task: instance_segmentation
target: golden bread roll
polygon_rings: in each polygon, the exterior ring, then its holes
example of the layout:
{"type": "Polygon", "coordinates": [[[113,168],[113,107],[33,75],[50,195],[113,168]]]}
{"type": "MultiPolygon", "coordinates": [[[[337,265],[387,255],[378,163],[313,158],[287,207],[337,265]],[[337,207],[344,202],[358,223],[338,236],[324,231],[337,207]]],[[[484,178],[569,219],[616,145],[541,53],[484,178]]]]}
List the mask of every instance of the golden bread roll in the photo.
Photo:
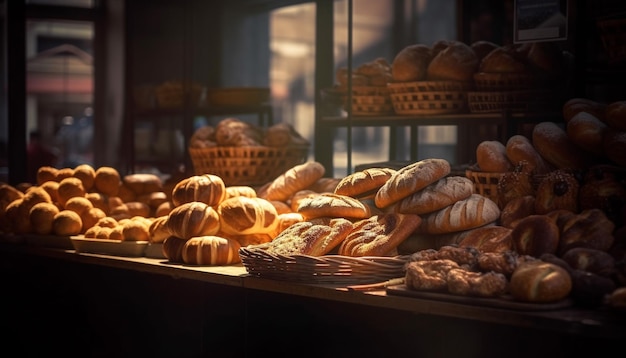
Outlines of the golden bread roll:
{"type": "Polygon", "coordinates": [[[512,234],[512,229],[503,226],[493,225],[488,226],[483,226],[469,230],[458,243],[458,247],[474,247],[482,253],[497,253],[508,252],[514,249],[512,234]]]}
{"type": "Polygon", "coordinates": [[[48,181],[38,186],[40,187],[46,191],[50,196],[52,203],[57,203],[57,205],[59,201],[58,198],[58,189],[59,183],[55,181],[48,181]]]}
{"type": "Polygon", "coordinates": [[[113,196],[117,195],[120,186],[122,182],[121,177],[119,173],[115,168],[107,166],[101,166],[96,169],[95,177],[94,182],[94,186],[95,190],[101,193],[106,195],[113,196]]]}
{"type": "Polygon", "coordinates": [[[329,253],[342,242],[351,231],[353,227],[352,222],[346,219],[340,218],[334,218],[324,222],[310,221],[304,221],[296,223],[287,228],[271,241],[260,246],[270,253],[288,256],[297,255],[321,256],[329,253]]]}
{"type": "Polygon", "coordinates": [[[578,197],[580,185],[577,179],[572,172],[561,170],[555,170],[542,178],[537,188],[535,196],[535,212],[538,214],[546,214],[552,211],[560,209],[565,209],[574,212],[578,212],[579,208],[578,197]]]}
{"type": "Polygon", "coordinates": [[[352,230],[344,240],[340,244],[338,251],[340,255],[356,257],[371,256],[389,256],[389,252],[394,252],[400,244],[402,242],[419,227],[421,220],[419,216],[412,214],[405,214],[387,213],[374,216],[355,222],[352,230]]]}
{"type": "Polygon", "coordinates": [[[34,233],[43,235],[47,235],[53,233],[53,222],[54,218],[60,211],[58,207],[54,204],[45,202],[35,204],[30,210],[29,213],[29,219],[34,233]]]}
{"type": "Polygon", "coordinates": [[[607,125],[591,113],[585,112],[579,112],[572,117],[566,124],[566,132],[571,141],[579,147],[588,152],[598,155],[602,155],[604,151],[603,146],[604,133],[606,133],[607,125]]]}
{"type": "Polygon", "coordinates": [[[426,76],[428,80],[459,81],[467,82],[468,81],[473,81],[473,75],[477,72],[479,64],[476,54],[469,45],[459,41],[452,41],[449,46],[433,57],[428,66],[426,76]]]}
{"type": "Polygon", "coordinates": [[[171,200],[175,206],[179,206],[185,203],[194,202],[202,202],[210,206],[216,206],[226,198],[226,187],[222,178],[216,175],[210,174],[204,174],[202,175],[194,175],[181,180],[173,188],[171,200]]]}
{"type": "Polygon", "coordinates": [[[70,198],[77,197],[84,197],[86,193],[81,180],[73,177],[69,177],[64,179],[60,181],[57,190],[58,200],[61,207],[64,207],[66,203],[70,198]]]}
{"type": "Polygon", "coordinates": [[[302,189],[304,190],[300,190],[293,194],[289,200],[290,211],[295,212],[297,212],[301,201],[305,198],[310,197],[312,197],[321,194],[317,192],[309,189],[302,189]]]}
{"type": "Polygon", "coordinates": [[[220,229],[220,217],[216,210],[212,207],[202,202],[189,202],[176,207],[172,210],[168,216],[168,220],[167,225],[168,229],[173,235],[183,239],[188,239],[195,236],[200,236],[215,235],[220,229]]]}
{"type": "Polygon", "coordinates": [[[191,238],[184,243],[182,250],[182,259],[185,264],[194,265],[207,265],[211,266],[228,265],[239,263],[241,260],[238,252],[241,246],[236,240],[215,236],[201,236],[191,238]]]}
{"type": "Polygon", "coordinates": [[[4,215],[0,217],[4,231],[9,233],[22,234],[30,233],[32,229],[31,223],[29,217],[29,212],[36,203],[27,206],[22,197],[13,201],[6,206],[4,215]]]}
{"type": "Polygon", "coordinates": [[[351,219],[363,219],[371,216],[370,208],[357,199],[349,196],[330,193],[319,193],[304,198],[300,201],[296,211],[302,215],[307,220],[322,217],[341,217],[351,219]]]}
{"type": "Polygon", "coordinates": [[[105,212],[107,214],[109,213],[109,209],[108,198],[103,194],[96,192],[90,192],[85,194],[85,197],[92,202],[92,205],[99,208],[105,212]]]}
{"type": "Polygon", "coordinates": [[[543,158],[535,148],[529,138],[523,135],[519,134],[509,137],[506,144],[506,155],[507,157],[514,167],[518,167],[535,175],[544,175],[551,171],[554,168],[547,162],[543,158]]]}
{"type": "Polygon", "coordinates": [[[84,188],[86,192],[90,192],[94,186],[95,179],[95,175],[96,171],[91,165],[87,164],[80,164],[75,167],[73,172],[73,176],[81,180],[84,188]]]}
{"type": "Polygon", "coordinates": [[[379,208],[384,208],[424,188],[449,174],[451,169],[449,162],[445,159],[433,158],[429,158],[412,163],[398,170],[380,187],[375,196],[375,205],[379,208]]]}
{"type": "Polygon", "coordinates": [[[539,257],[543,254],[552,254],[556,253],[558,248],[560,235],[558,226],[549,216],[534,214],[519,220],[516,225],[512,230],[512,238],[515,249],[519,254],[539,257]]]}
{"type": "Polygon", "coordinates": [[[466,177],[456,176],[448,176],[442,178],[418,191],[400,200],[394,207],[395,212],[406,214],[413,214],[420,215],[427,214],[442,209],[459,201],[467,198],[474,193],[474,185],[472,181],[466,177]]]}
{"type": "Polygon", "coordinates": [[[234,186],[229,186],[225,188],[226,190],[226,195],[225,199],[238,196],[253,197],[257,197],[257,194],[255,190],[251,186],[243,185],[236,185],[234,186]]]}
{"type": "Polygon", "coordinates": [[[239,234],[272,233],[278,223],[277,218],[278,214],[275,208],[270,202],[265,199],[256,197],[252,198],[241,196],[229,198],[223,201],[216,208],[219,218],[220,226],[220,230],[229,234],[239,234]]]}
{"type": "MultiPolygon", "coordinates": [[[[15,200],[23,198],[24,193],[17,189],[13,186],[9,184],[5,183],[0,183],[0,213],[3,213],[7,205],[15,200]]],[[[52,194],[51,199],[52,201],[52,194]]]]}
{"type": "Polygon", "coordinates": [[[262,134],[260,129],[251,124],[234,117],[223,119],[215,126],[215,138],[218,145],[223,146],[258,146],[262,145],[262,134]]]}
{"type": "Polygon", "coordinates": [[[581,112],[587,112],[601,120],[605,122],[605,117],[607,106],[606,104],[602,103],[586,98],[574,97],[576,98],[571,98],[564,103],[562,110],[563,114],[563,118],[566,123],[578,113],[581,112]]]}
{"type": "Polygon", "coordinates": [[[414,44],[405,47],[397,53],[392,62],[391,67],[392,80],[396,82],[408,82],[423,81],[426,77],[426,72],[429,64],[432,58],[432,51],[430,47],[422,44],[414,44]]]}
{"type": "Polygon", "coordinates": [[[148,228],[149,234],[149,241],[152,243],[163,243],[167,237],[172,236],[167,226],[168,215],[163,216],[159,216],[153,219],[148,228]]]}
{"type": "Polygon", "coordinates": [[[106,217],[106,213],[100,208],[92,207],[81,215],[82,225],[81,233],[83,233],[90,228],[97,224],[98,221],[106,217]]]}
{"type": "Polygon", "coordinates": [[[509,290],[514,299],[521,301],[543,303],[556,302],[567,298],[571,292],[572,288],[572,281],[569,273],[561,267],[551,263],[539,260],[525,262],[519,265],[513,273],[509,283],[509,290]]]}
{"type": "Polygon", "coordinates": [[[269,242],[273,240],[273,235],[266,233],[258,233],[238,235],[236,234],[229,234],[219,231],[215,236],[231,239],[237,241],[241,247],[246,247],[252,245],[258,245],[269,242]]]}
{"type": "Polygon", "coordinates": [[[532,142],[534,147],[545,160],[557,168],[584,169],[588,167],[593,161],[592,155],[577,146],[568,136],[565,130],[557,124],[553,122],[542,122],[535,125],[532,132],[532,142]]]}
{"type": "Polygon", "coordinates": [[[282,201],[272,200],[268,201],[274,206],[276,210],[279,215],[285,213],[293,212],[293,211],[290,205],[282,201]]]}
{"type": "Polygon", "coordinates": [[[478,167],[485,172],[490,172],[501,173],[511,171],[513,170],[513,166],[506,153],[506,146],[501,142],[497,140],[486,140],[479,143],[476,148],[476,155],[478,167]]]}
{"type": "Polygon", "coordinates": [[[325,168],[321,163],[314,161],[310,161],[297,165],[289,169],[270,182],[264,193],[259,195],[270,201],[275,200],[282,201],[286,201],[295,193],[300,190],[305,189],[312,185],[324,176],[325,168]]]}
{"type": "Polygon", "coordinates": [[[626,101],[616,101],[608,104],[606,108],[606,114],[604,120],[607,125],[613,129],[619,131],[626,131],[626,101]]]}
{"type": "Polygon", "coordinates": [[[163,184],[159,176],[155,174],[147,173],[135,173],[126,175],[122,178],[123,184],[127,187],[134,193],[138,196],[155,192],[162,191],[163,187],[163,184]]]}
{"type": "Polygon", "coordinates": [[[174,236],[168,236],[163,243],[162,250],[163,254],[167,259],[171,263],[184,263],[182,255],[184,246],[187,240],[188,239],[184,239],[174,236]]]}
{"type": "Polygon", "coordinates": [[[54,181],[58,182],[59,180],[57,178],[58,169],[54,167],[50,166],[42,166],[38,168],[36,178],[36,185],[40,185],[48,181],[54,181]]]}
{"type": "Polygon", "coordinates": [[[306,220],[303,215],[299,213],[295,212],[287,212],[277,215],[277,224],[275,227],[274,231],[269,234],[272,238],[277,237],[280,233],[289,227],[296,223],[301,222],[306,220]]]}
{"type": "Polygon", "coordinates": [[[396,171],[396,170],[389,168],[369,168],[355,172],[346,176],[339,181],[334,191],[335,194],[350,196],[356,198],[364,198],[373,197],[380,188],[396,171]]]}
{"type": "Polygon", "coordinates": [[[132,190],[125,184],[122,182],[119,187],[118,192],[116,196],[120,198],[123,202],[127,202],[134,201],[137,199],[137,194],[132,190]]]}
{"type": "Polygon", "coordinates": [[[69,167],[65,167],[57,170],[56,175],[56,180],[60,182],[61,181],[66,178],[73,177],[74,175],[74,169],[69,167]]]}
{"type": "Polygon", "coordinates": [[[76,212],[69,210],[61,210],[54,216],[52,224],[52,233],[59,236],[68,236],[77,235],[81,233],[82,227],[82,221],[80,217],[76,212]]]}
{"type": "Polygon", "coordinates": [[[500,210],[497,204],[490,199],[479,194],[474,193],[467,198],[456,202],[451,205],[431,213],[426,214],[422,216],[422,222],[417,231],[421,233],[430,234],[439,234],[462,231],[483,226],[497,221],[500,215],[500,210]]]}
{"type": "Polygon", "coordinates": [[[519,53],[516,49],[516,47],[508,46],[502,46],[495,49],[486,55],[479,64],[478,71],[486,73],[514,73],[516,74],[528,72],[528,68],[525,60],[525,56],[519,53]]]}
{"type": "Polygon", "coordinates": [[[157,217],[167,215],[173,210],[174,206],[174,205],[171,201],[167,201],[162,203],[155,209],[155,217],[157,217]]]}
{"type": "Polygon", "coordinates": [[[122,224],[122,229],[123,241],[149,241],[150,239],[149,225],[145,222],[141,220],[130,219],[126,221],[122,224]]]}

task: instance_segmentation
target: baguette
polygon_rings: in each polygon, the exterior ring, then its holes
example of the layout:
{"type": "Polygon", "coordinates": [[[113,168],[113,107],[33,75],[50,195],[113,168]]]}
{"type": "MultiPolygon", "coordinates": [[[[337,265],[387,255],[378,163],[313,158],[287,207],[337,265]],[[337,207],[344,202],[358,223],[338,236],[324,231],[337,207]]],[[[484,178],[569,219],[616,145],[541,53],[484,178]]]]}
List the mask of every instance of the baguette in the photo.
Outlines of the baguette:
{"type": "Polygon", "coordinates": [[[427,234],[441,234],[455,232],[480,227],[495,222],[500,217],[500,210],[497,204],[488,198],[478,194],[473,194],[466,199],[457,201],[453,204],[434,212],[422,216],[422,224],[418,227],[417,232],[427,234]]]}

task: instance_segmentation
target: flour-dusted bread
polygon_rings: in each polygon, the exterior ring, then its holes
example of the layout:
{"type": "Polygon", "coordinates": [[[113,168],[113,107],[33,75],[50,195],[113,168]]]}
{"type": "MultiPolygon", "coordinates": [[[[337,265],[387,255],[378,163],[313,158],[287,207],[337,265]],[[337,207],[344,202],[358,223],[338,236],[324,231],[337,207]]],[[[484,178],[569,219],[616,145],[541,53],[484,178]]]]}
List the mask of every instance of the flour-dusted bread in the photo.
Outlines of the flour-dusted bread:
{"type": "Polygon", "coordinates": [[[397,171],[392,168],[369,168],[355,172],[343,178],[337,185],[333,193],[337,194],[351,196],[357,198],[366,198],[373,197],[380,188],[397,171]]]}
{"type": "Polygon", "coordinates": [[[436,211],[453,204],[458,201],[465,199],[474,193],[474,185],[472,181],[466,177],[456,176],[450,176],[442,178],[420,190],[399,201],[395,207],[396,212],[407,214],[413,214],[422,215],[436,211]]]}
{"type": "Polygon", "coordinates": [[[310,161],[297,165],[291,168],[276,178],[262,191],[258,195],[263,198],[270,200],[287,201],[294,193],[307,188],[317,182],[325,174],[325,168],[321,163],[314,161],[310,161]]]}
{"type": "Polygon", "coordinates": [[[340,217],[352,219],[363,219],[371,216],[371,212],[369,206],[357,199],[349,196],[330,193],[320,193],[303,198],[300,202],[296,211],[302,215],[306,220],[321,217],[340,217]]]}
{"type": "Polygon", "coordinates": [[[500,210],[497,204],[488,198],[478,194],[472,194],[472,195],[449,206],[434,212],[422,216],[422,222],[417,230],[422,233],[431,234],[440,234],[461,231],[486,225],[495,222],[500,217],[500,210]]]}

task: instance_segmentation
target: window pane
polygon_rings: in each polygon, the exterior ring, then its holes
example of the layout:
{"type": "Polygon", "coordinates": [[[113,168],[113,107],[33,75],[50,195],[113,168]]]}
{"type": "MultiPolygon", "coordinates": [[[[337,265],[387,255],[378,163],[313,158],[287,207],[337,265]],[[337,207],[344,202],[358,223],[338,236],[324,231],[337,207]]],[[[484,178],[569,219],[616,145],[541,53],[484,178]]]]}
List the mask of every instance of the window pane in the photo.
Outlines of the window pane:
{"type": "Polygon", "coordinates": [[[77,7],[90,8],[94,6],[94,0],[26,0],[26,4],[50,5],[57,6],[64,6],[77,7]]]}

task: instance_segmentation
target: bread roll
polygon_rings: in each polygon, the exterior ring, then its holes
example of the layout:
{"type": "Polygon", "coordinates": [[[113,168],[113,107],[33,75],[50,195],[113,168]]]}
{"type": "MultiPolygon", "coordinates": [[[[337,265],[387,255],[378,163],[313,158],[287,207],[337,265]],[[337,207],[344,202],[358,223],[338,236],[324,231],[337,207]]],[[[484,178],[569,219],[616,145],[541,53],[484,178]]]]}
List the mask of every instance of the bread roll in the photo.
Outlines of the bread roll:
{"type": "Polygon", "coordinates": [[[59,180],[57,178],[58,169],[54,167],[50,166],[43,166],[38,168],[36,176],[36,185],[40,185],[48,181],[53,181],[58,182],[59,180]]]}
{"type": "Polygon", "coordinates": [[[238,252],[240,248],[240,244],[235,240],[216,236],[201,236],[199,237],[194,237],[186,241],[182,249],[182,259],[184,263],[191,265],[207,265],[214,266],[235,264],[241,262],[240,257],[238,252]]]}
{"type": "Polygon", "coordinates": [[[310,221],[303,221],[292,225],[283,231],[269,243],[260,245],[268,252],[279,255],[284,255],[288,256],[295,255],[321,256],[327,254],[340,244],[352,230],[353,226],[351,221],[341,218],[335,218],[324,222],[310,221]]]}
{"type": "Polygon", "coordinates": [[[478,194],[472,194],[472,195],[449,206],[434,212],[422,216],[422,222],[417,230],[419,233],[432,234],[439,234],[462,231],[483,226],[494,222],[500,217],[500,210],[497,205],[490,199],[478,194]]]}
{"type": "Polygon", "coordinates": [[[300,190],[293,194],[289,200],[290,211],[295,212],[297,212],[301,201],[308,197],[312,197],[321,194],[317,192],[312,190],[306,189],[302,189],[304,190],[300,190]]]}
{"type": "Polygon", "coordinates": [[[149,234],[149,241],[152,243],[163,243],[171,234],[167,226],[168,215],[165,215],[154,218],[148,228],[149,234]]]}
{"type": "Polygon", "coordinates": [[[170,263],[184,263],[182,255],[184,245],[188,239],[184,239],[174,236],[168,236],[163,243],[162,249],[163,255],[167,258],[170,263]]]}
{"type": "Polygon", "coordinates": [[[216,210],[212,207],[202,202],[189,202],[174,208],[169,215],[167,225],[168,229],[173,235],[183,239],[188,239],[192,237],[199,236],[215,235],[220,229],[220,219],[216,210]]]}
{"type": "Polygon", "coordinates": [[[288,212],[277,215],[277,224],[275,227],[274,231],[269,234],[272,239],[279,235],[283,231],[294,224],[300,222],[305,221],[304,217],[300,213],[294,212],[288,212]]]}
{"type": "Polygon", "coordinates": [[[141,195],[159,191],[163,190],[163,185],[160,177],[155,174],[147,173],[135,173],[126,175],[122,179],[123,183],[138,196],[141,195]]]}
{"type": "Polygon", "coordinates": [[[357,199],[349,196],[330,193],[320,193],[303,198],[300,202],[296,211],[302,215],[307,220],[322,217],[340,217],[352,219],[363,219],[371,216],[371,212],[368,206],[357,199]]]}
{"type": "Polygon", "coordinates": [[[512,230],[511,234],[515,250],[522,255],[527,255],[539,257],[543,254],[553,254],[557,252],[559,241],[559,230],[554,221],[547,216],[534,214],[519,220],[516,225],[512,230]]]}
{"type": "Polygon", "coordinates": [[[146,221],[141,220],[131,219],[123,222],[122,227],[122,232],[124,241],[150,241],[150,235],[149,226],[146,221]]]}
{"type": "Polygon", "coordinates": [[[469,230],[466,235],[462,238],[458,244],[459,247],[473,247],[477,249],[481,252],[490,252],[494,253],[499,252],[510,252],[514,247],[512,237],[512,229],[503,226],[495,225],[490,226],[485,226],[469,230]]]}
{"type": "Polygon", "coordinates": [[[468,81],[473,81],[473,75],[477,72],[479,64],[477,56],[470,46],[460,41],[451,41],[448,47],[437,54],[430,62],[427,68],[426,76],[428,80],[459,81],[467,82],[468,81]]]}
{"type": "Polygon", "coordinates": [[[216,175],[210,174],[204,174],[202,175],[194,175],[179,181],[173,188],[171,200],[175,206],[179,206],[185,203],[194,202],[202,202],[208,205],[217,207],[226,197],[226,187],[222,178],[216,175]]]}
{"type": "Polygon", "coordinates": [[[479,62],[480,63],[484,57],[485,57],[491,52],[496,49],[500,47],[500,46],[490,41],[483,40],[479,40],[472,43],[470,46],[475,53],[479,62]]]}
{"type": "Polygon", "coordinates": [[[607,125],[591,113],[585,112],[579,112],[568,121],[566,125],[566,133],[573,143],[588,152],[598,155],[603,155],[603,140],[607,125]]]}
{"type": "Polygon", "coordinates": [[[479,64],[478,72],[493,73],[524,73],[529,71],[523,56],[516,51],[512,46],[502,46],[495,49],[486,55],[479,64]]]}
{"type": "Polygon", "coordinates": [[[234,186],[229,186],[225,188],[226,192],[226,196],[225,199],[232,197],[240,196],[251,197],[257,197],[257,194],[255,190],[251,186],[243,185],[238,185],[234,186]]]}
{"type": "Polygon", "coordinates": [[[103,194],[111,196],[115,196],[118,194],[119,188],[122,182],[119,172],[115,168],[107,166],[102,166],[96,169],[94,181],[94,186],[95,190],[103,194]]]}
{"type": "Polygon", "coordinates": [[[500,217],[500,224],[504,227],[511,229],[515,227],[518,221],[524,218],[535,214],[535,196],[531,195],[526,195],[511,199],[502,209],[500,217]]]}
{"type": "Polygon", "coordinates": [[[506,155],[513,166],[517,167],[536,175],[545,175],[553,169],[549,163],[544,160],[528,138],[523,135],[519,134],[511,136],[507,141],[506,146],[506,155]],[[523,165],[518,165],[523,162],[523,165]]]}
{"type": "Polygon", "coordinates": [[[433,158],[429,158],[408,165],[395,172],[380,188],[374,197],[375,205],[379,208],[384,208],[400,200],[448,175],[451,169],[449,163],[445,159],[433,158]]]}
{"type": "Polygon", "coordinates": [[[89,164],[78,164],[74,169],[73,176],[81,180],[86,192],[90,192],[94,185],[95,180],[95,176],[96,170],[89,164]]]}
{"type": "Polygon", "coordinates": [[[572,289],[572,281],[568,272],[564,269],[554,264],[539,260],[535,261],[529,261],[519,265],[510,277],[509,290],[512,296],[517,300],[528,302],[546,303],[559,301],[568,297],[572,289]]]}
{"type": "Polygon", "coordinates": [[[75,197],[84,197],[86,193],[81,180],[73,177],[69,177],[64,179],[60,181],[57,189],[57,193],[60,206],[64,207],[66,203],[70,198],[75,197]]]}
{"type": "Polygon", "coordinates": [[[546,214],[552,211],[562,209],[568,210],[574,212],[578,212],[578,197],[580,185],[573,173],[563,170],[555,170],[543,178],[538,185],[535,196],[535,212],[538,214],[546,214]]]}
{"type": "Polygon", "coordinates": [[[373,197],[380,188],[396,171],[396,170],[389,168],[369,168],[355,172],[341,179],[337,185],[334,191],[335,194],[350,196],[356,198],[364,198],[373,197]]]}
{"type": "Polygon", "coordinates": [[[230,234],[241,234],[270,233],[274,231],[278,222],[277,219],[278,214],[275,208],[270,202],[265,199],[256,197],[252,198],[241,196],[227,199],[221,202],[217,207],[217,212],[219,216],[220,230],[230,234]]]}
{"type": "Polygon", "coordinates": [[[80,216],[76,212],[69,210],[61,210],[54,216],[52,224],[52,234],[60,236],[68,236],[77,235],[81,233],[82,227],[82,222],[80,216]]]}
{"type": "Polygon", "coordinates": [[[608,126],[615,130],[620,131],[626,131],[626,101],[616,101],[608,104],[606,108],[606,112],[605,121],[608,126]]]}
{"type": "Polygon", "coordinates": [[[392,62],[391,66],[392,80],[396,82],[408,82],[421,81],[425,79],[427,68],[432,58],[432,51],[430,47],[422,44],[414,44],[405,47],[397,54],[392,62]]]}
{"type": "Polygon", "coordinates": [[[34,233],[42,235],[47,235],[52,234],[53,230],[53,223],[54,217],[59,213],[59,209],[55,204],[44,202],[35,204],[30,210],[29,213],[29,219],[34,233]]]}
{"type": "Polygon", "coordinates": [[[532,134],[532,142],[535,148],[545,160],[553,165],[557,168],[582,169],[587,168],[593,161],[591,155],[574,144],[567,134],[566,131],[554,122],[542,122],[535,125],[532,134]]]}
{"type": "Polygon", "coordinates": [[[478,167],[485,172],[490,172],[501,173],[513,170],[513,166],[506,153],[506,146],[498,140],[487,140],[479,143],[476,148],[476,155],[478,167]]]}
{"type": "Polygon", "coordinates": [[[215,127],[215,139],[218,145],[223,146],[258,146],[262,145],[262,134],[259,128],[251,124],[234,117],[230,117],[221,120],[215,127]]]}
{"type": "Polygon", "coordinates": [[[474,185],[472,181],[466,177],[456,176],[449,176],[440,179],[420,190],[402,199],[394,205],[394,209],[397,213],[422,215],[433,212],[444,208],[451,205],[460,200],[464,200],[474,193],[474,185]]]}
{"type": "Polygon", "coordinates": [[[258,195],[270,201],[274,200],[285,201],[288,199],[295,193],[300,190],[305,189],[313,184],[323,176],[325,172],[325,168],[321,163],[314,161],[310,161],[297,165],[288,170],[276,178],[269,184],[264,192],[258,195]]]}
{"type": "Polygon", "coordinates": [[[606,110],[607,105],[587,98],[582,98],[577,97],[567,100],[564,104],[562,109],[564,122],[566,123],[578,113],[581,112],[586,112],[590,114],[603,121],[605,120],[605,116],[606,110]]]}

